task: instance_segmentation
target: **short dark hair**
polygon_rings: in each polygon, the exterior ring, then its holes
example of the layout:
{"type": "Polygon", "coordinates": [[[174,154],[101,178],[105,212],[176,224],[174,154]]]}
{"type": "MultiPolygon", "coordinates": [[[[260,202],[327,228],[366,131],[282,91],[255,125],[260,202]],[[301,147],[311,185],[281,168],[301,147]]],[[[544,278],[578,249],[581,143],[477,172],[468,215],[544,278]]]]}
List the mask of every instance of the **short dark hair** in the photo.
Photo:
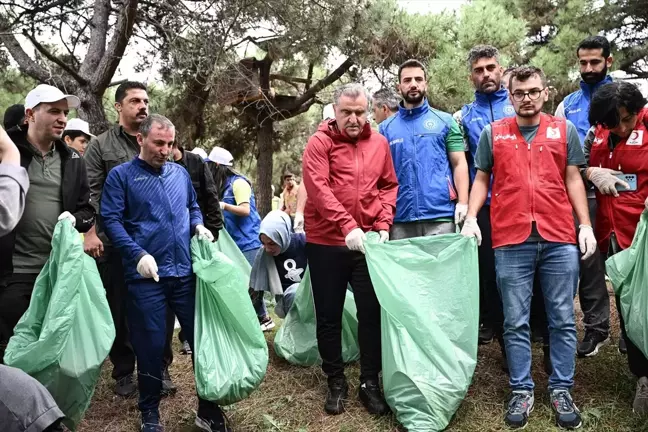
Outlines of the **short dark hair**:
{"type": "Polygon", "coordinates": [[[485,58],[495,58],[499,64],[499,53],[498,49],[493,46],[489,45],[475,45],[469,52],[467,60],[469,70],[472,71],[472,67],[474,63],[480,59],[485,58]]]}
{"type": "Polygon", "coordinates": [[[509,90],[512,94],[512,85],[513,79],[517,79],[517,80],[522,82],[526,81],[533,76],[537,75],[541,80],[543,87],[546,87],[546,77],[544,73],[540,68],[533,66],[521,66],[517,67],[511,71],[511,75],[509,79],[509,90]]]}
{"type": "Polygon", "coordinates": [[[386,105],[391,112],[397,112],[399,108],[400,99],[396,92],[388,88],[381,88],[372,95],[373,103],[374,103],[380,106],[386,105]]]}
{"type": "Polygon", "coordinates": [[[63,134],[61,139],[65,140],[64,139],[69,136],[72,141],[73,139],[73,141],[77,138],[81,136],[85,136],[89,141],[91,137],[84,133],[84,132],[77,130],[65,130],[63,134]]]}
{"type": "Polygon", "coordinates": [[[147,91],[146,85],[140,82],[134,81],[126,81],[118,86],[115,93],[115,103],[121,103],[126,96],[128,90],[135,89],[139,89],[147,91]]]}
{"type": "Polygon", "coordinates": [[[424,74],[424,78],[427,79],[427,72],[425,66],[418,60],[414,59],[411,59],[407,60],[399,66],[398,75],[398,79],[400,83],[402,70],[406,68],[418,68],[422,69],[424,74]]]}
{"type": "Polygon", "coordinates": [[[640,90],[633,84],[629,82],[619,81],[606,84],[600,87],[594,94],[590,103],[589,118],[590,125],[601,125],[608,129],[616,127],[620,122],[619,108],[624,107],[631,114],[637,114],[646,105],[647,101],[643,96],[640,90]]]}
{"type": "Polygon", "coordinates": [[[25,109],[24,105],[20,104],[15,104],[6,109],[3,120],[3,125],[5,130],[24,124],[25,114],[25,109]]]}
{"type": "Polygon", "coordinates": [[[611,50],[609,41],[605,37],[596,35],[597,36],[590,36],[581,41],[576,50],[577,57],[581,49],[601,49],[604,58],[609,58],[611,50]]]}
{"type": "Polygon", "coordinates": [[[502,76],[512,73],[516,68],[516,66],[510,66],[512,67],[508,67],[503,71],[502,76]]]}

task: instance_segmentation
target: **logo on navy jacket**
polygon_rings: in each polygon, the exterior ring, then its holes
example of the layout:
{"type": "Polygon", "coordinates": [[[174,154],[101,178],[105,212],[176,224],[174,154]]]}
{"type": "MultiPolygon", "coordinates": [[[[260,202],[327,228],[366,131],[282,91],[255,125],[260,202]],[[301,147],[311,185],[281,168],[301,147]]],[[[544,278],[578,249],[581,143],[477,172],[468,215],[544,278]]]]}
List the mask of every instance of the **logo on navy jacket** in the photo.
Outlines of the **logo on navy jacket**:
{"type": "Polygon", "coordinates": [[[503,113],[508,116],[511,116],[515,114],[515,111],[513,106],[511,105],[506,105],[503,109],[503,113]]]}

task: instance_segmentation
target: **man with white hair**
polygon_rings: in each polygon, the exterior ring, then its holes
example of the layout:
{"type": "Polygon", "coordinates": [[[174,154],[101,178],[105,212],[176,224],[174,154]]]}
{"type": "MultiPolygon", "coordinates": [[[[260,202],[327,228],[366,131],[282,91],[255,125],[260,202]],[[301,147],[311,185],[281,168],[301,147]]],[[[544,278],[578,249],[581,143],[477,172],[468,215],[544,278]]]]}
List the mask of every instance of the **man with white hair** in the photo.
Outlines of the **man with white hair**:
{"type": "Polygon", "coordinates": [[[93,225],[95,213],[89,202],[90,193],[84,160],[75,152],[69,149],[61,139],[67,123],[69,109],[78,108],[80,101],[78,97],[65,94],[53,86],[40,85],[28,93],[25,103],[26,125],[11,130],[7,133],[20,152],[20,165],[26,168],[29,179],[29,189],[26,195],[24,213],[13,232],[0,239],[0,274],[3,278],[0,284],[0,339],[6,342],[13,334],[13,329],[29,305],[35,281],[49,257],[53,232],[58,220],[67,219],[81,232],[85,232],[93,225]]]}
{"type": "Polygon", "coordinates": [[[308,200],[304,213],[306,237],[306,252],[309,264],[316,315],[318,348],[322,359],[322,367],[328,378],[328,393],[325,404],[325,411],[330,414],[344,413],[348,390],[341,353],[341,321],[345,297],[348,283],[353,287],[358,312],[361,373],[359,396],[367,411],[373,414],[385,414],[388,409],[379,386],[378,375],[381,369],[380,307],[369,274],[364,252],[365,232],[378,231],[381,243],[388,240],[395,208],[398,185],[387,141],[379,134],[372,130],[367,119],[369,107],[367,91],[359,84],[347,84],[335,90],[334,103],[335,118],[323,121],[314,135],[309,139],[303,158],[303,174],[308,200]]]}

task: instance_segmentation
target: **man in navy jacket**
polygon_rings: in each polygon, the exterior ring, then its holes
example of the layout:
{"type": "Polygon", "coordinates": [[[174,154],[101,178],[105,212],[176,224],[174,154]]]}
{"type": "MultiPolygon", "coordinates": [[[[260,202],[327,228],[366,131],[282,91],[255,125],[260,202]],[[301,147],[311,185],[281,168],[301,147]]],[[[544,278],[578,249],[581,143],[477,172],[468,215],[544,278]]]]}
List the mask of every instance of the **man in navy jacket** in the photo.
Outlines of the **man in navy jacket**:
{"type": "MultiPolygon", "coordinates": [[[[195,232],[201,240],[213,241],[213,234],[205,228],[190,177],[184,168],[168,161],[175,138],[175,128],[167,118],[159,115],[151,115],[142,122],[137,138],[140,148],[138,157],[111,170],[105,183],[101,204],[101,210],[106,234],[122,256],[128,293],[127,308],[129,328],[138,366],[139,408],[142,414],[142,432],[157,432],[163,430],[159,422],[159,404],[162,387],[163,354],[166,336],[166,314],[168,305],[178,318],[192,348],[194,341],[195,282],[190,251],[190,236],[195,232]]],[[[200,400],[195,424],[205,431],[228,431],[223,414],[217,404],[200,400]]]]}

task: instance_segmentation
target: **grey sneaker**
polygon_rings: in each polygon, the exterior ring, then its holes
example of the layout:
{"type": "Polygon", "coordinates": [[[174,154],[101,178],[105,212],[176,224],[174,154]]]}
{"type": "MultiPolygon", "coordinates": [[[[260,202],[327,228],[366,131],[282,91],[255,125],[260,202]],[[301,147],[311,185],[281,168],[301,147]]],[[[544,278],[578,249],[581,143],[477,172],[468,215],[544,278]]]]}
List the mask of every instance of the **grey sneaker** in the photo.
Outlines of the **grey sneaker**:
{"type": "Polygon", "coordinates": [[[633,403],[633,411],[634,413],[642,416],[648,414],[648,377],[641,377],[638,381],[636,387],[636,392],[635,397],[633,403]]]}
{"type": "Polygon", "coordinates": [[[560,389],[556,389],[551,391],[550,399],[553,411],[555,412],[556,423],[558,427],[568,429],[576,429],[581,427],[582,423],[580,412],[574,403],[569,391],[560,389]]]}
{"type": "Polygon", "coordinates": [[[528,391],[513,391],[510,396],[507,406],[507,412],[505,416],[505,424],[511,428],[518,429],[524,429],[528,423],[528,418],[534,407],[534,396],[532,392],[528,391]]]}

